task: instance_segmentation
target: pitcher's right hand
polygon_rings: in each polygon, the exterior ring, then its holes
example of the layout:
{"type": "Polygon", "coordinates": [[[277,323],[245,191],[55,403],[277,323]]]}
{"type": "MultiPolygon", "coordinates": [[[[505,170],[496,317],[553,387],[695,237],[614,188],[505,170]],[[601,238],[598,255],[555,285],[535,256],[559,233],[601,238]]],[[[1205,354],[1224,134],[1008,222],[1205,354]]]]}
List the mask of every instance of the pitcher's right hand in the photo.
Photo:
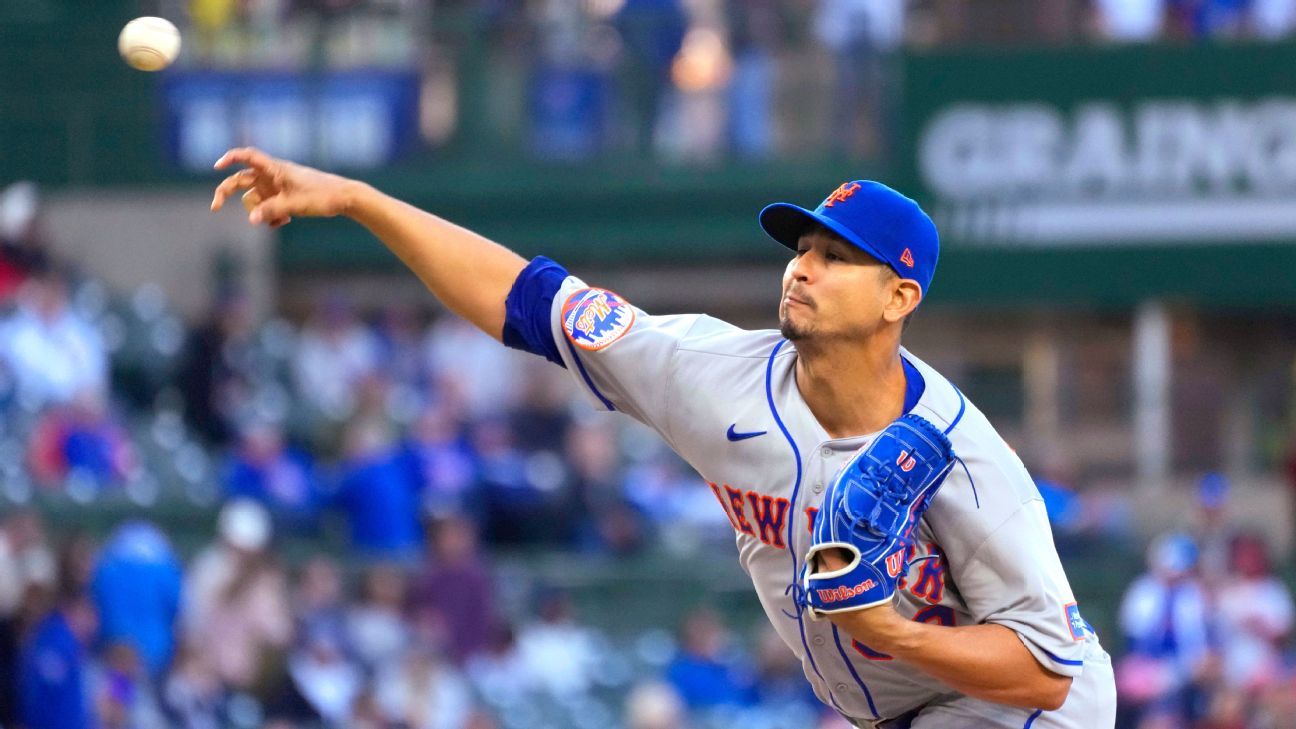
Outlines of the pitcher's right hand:
{"type": "Polygon", "coordinates": [[[211,205],[213,211],[220,210],[227,199],[237,191],[246,190],[243,199],[251,224],[268,223],[272,228],[286,225],[294,216],[317,217],[331,217],[347,213],[362,183],[343,177],[272,157],[255,148],[244,147],[229,150],[215,164],[215,169],[222,170],[238,164],[245,166],[226,178],[217,186],[211,205]]]}

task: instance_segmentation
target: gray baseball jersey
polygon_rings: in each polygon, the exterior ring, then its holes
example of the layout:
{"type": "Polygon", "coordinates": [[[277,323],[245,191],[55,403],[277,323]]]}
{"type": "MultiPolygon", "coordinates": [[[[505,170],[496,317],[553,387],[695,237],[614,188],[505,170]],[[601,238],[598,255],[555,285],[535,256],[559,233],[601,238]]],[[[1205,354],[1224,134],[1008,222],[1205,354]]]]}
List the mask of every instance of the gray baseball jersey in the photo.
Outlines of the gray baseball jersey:
{"type": "Polygon", "coordinates": [[[735,530],[739,558],[772,625],[796,655],[819,698],[861,726],[1103,729],[1114,724],[1115,696],[1110,661],[1089,625],[1083,620],[1055,550],[1043,503],[1024,465],[983,416],[950,382],[903,349],[913,411],[947,431],[960,460],[922,520],[896,600],[899,613],[914,620],[953,626],[993,622],[1012,629],[1043,667],[1075,679],[1068,700],[1058,712],[1043,712],[998,705],[962,696],[931,676],[855,641],[826,619],[815,619],[796,607],[797,578],[810,537],[809,528],[835,471],[873,435],[834,439],[823,430],[801,397],[794,379],[795,347],[774,331],[746,331],[704,315],[650,316],[613,293],[567,277],[551,300],[550,328],[563,362],[597,407],[624,412],[656,430],[705,480],[735,530]]]}

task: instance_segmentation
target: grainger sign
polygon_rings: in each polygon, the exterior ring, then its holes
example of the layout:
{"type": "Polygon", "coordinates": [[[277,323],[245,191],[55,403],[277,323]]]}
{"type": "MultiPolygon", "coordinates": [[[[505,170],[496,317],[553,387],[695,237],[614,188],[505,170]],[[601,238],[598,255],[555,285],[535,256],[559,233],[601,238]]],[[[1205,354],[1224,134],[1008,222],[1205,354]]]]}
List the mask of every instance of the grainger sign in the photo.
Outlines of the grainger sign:
{"type": "MultiPolygon", "coordinates": [[[[945,239],[973,246],[1033,246],[1186,245],[1296,241],[1296,83],[1275,72],[1272,83],[1256,85],[1270,66],[1249,57],[1220,65],[1220,49],[1203,50],[1199,58],[1178,48],[1170,50],[1100,51],[1016,63],[1008,56],[952,58],[942,74],[924,84],[924,74],[941,68],[929,58],[910,64],[904,124],[911,135],[907,149],[923,202],[936,218],[945,239]],[[1226,83],[1231,67],[1245,83],[1226,83]],[[1112,73],[1105,86],[1095,75],[1112,73]]],[[[1293,50],[1285,46],[1274,50],[1273,66],[1292,62],[1293,50]]],[[[1238,52],[1253,56],[1258,49],[1248,46],[1238,52]]]]}

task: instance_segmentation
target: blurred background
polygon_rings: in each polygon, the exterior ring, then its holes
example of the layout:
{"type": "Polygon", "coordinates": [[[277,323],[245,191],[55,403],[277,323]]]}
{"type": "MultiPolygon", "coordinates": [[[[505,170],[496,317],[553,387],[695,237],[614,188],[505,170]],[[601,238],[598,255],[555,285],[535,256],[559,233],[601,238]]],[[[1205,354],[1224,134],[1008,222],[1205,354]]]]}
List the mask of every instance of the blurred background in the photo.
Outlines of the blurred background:
{"type": "Polygon", "coordinates": [[[773,199],[814,205],[843,180],[872,176],[918,198],[939,222],[944,246],[938,277],[905,342],[977,401],[1036,475],[1078,601],[1117,661],[1121,728],[1224,729],[1296,727],[1291,583],[1296,467],[1296,0],[10,0],[0,8],[0,727],[408,727],[412,729],[771,729],[843,726],[813,700],[796,664],[768,628],[734,554],[732,528],[699,478],[634,422],[589,411],[561,370],[499,346],[444,312],[379,244],[350,222],[301,220],[277,232],[250,228],[238,212],[208,214],[215,157],[241,143],[359,178],[531,255],[544,253],[653,312],[705,311],[749,327],[772,327],[785,251],[762,237],[754,215],[773,199]],[[138,14],[164,15],[183,30],[180,61],[160,75],[130,71],[115,53],[117,30],[138,14]]]}

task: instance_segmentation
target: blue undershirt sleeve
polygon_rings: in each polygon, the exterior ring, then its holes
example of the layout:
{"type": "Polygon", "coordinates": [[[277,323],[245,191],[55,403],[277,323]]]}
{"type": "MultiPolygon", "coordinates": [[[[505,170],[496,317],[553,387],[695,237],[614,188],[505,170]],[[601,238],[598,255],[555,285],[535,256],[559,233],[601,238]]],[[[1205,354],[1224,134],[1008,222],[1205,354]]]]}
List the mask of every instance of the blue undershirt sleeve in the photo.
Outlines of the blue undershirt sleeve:
{"type": "Polygon", "coordinates": [[[506,319],[501,337],[506,346],[541,356],[551,362],[565,367],[552,333],[551,322],[553,299],[569,274],[561,265],[543,256],[537,256],[517,276],[506,299],[506,319]]]}

